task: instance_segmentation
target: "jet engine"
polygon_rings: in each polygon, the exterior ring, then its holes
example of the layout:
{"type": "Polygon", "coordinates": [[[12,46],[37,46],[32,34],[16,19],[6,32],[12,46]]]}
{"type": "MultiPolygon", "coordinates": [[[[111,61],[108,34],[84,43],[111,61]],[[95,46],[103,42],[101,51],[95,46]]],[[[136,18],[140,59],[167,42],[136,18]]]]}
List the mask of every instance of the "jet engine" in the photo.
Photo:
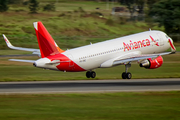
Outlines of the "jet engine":
{"type": "Polygon", "coordinates": [[[149,59],[142,61],[139,65],[141,66],[139,67],[144,67],[148,69],[155,69],[159,67],[163,64],[163,58],[160,56],[154,59],[149,58],[149,59]]]}

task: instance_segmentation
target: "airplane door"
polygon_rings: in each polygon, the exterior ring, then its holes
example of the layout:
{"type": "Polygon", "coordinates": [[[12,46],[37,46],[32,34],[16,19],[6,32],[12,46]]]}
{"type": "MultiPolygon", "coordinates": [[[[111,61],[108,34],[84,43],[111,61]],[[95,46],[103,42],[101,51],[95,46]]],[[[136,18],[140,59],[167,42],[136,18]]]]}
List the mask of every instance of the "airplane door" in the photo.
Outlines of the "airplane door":
{"type": "Polygon", "coordinates": [[[70,67],[74,67],[73,56],[69,54],[69,55],[66,56],[70,59],[69,66],[70,67]]]}
{"type": "Polygon", "coordinates": [[[157,36],[158,34],[159,40],[159,45],[162,46],[164,45],[164,41],[162,35],[158,33],[157,36]]]}

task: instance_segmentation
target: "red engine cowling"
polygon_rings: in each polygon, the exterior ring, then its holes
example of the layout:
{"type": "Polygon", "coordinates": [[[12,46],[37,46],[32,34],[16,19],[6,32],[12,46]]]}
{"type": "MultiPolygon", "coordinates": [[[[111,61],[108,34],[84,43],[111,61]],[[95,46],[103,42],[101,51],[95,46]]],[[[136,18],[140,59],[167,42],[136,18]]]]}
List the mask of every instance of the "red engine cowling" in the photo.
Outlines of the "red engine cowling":
{"type": "Polygon", "coordinates": [[[163,64],[163,58],[161,56],[157,57],[157,58],[152,60],[151,58],[148,59],[143,61],[140,63],[140,67],[144,67],[148,69],[155,69],[159,67],[163,64]]]}

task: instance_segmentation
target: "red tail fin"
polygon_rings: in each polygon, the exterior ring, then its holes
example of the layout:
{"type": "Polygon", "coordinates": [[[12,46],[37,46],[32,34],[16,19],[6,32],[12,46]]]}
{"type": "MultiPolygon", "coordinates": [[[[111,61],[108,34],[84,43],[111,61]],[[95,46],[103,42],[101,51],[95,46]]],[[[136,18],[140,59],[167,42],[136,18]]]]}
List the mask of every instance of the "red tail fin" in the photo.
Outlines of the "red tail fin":
{"type": "Polygon", "coordinates": [[[41,52],[41,56],[42,58],[47,57],[47,56],[56,54],[64,52],[64,51],[60,49],[49,33],[41,22],[34,22],[33,25],[34,23],[34,27],[35,29],[38,42],[40,51],[41,52]]]}

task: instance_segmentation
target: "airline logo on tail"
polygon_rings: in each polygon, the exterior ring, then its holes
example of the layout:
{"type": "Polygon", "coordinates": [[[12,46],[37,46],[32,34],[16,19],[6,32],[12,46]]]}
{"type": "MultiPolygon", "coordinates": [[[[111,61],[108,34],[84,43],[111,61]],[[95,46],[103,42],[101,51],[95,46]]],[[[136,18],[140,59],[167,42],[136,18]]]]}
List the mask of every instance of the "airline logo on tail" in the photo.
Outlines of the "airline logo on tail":
{"type": "Polygon", "coordinates": [[[42,58],[52,55],[58,54],[64,52],[64,51],[60,49],[51,36],[44,26],[41,22],[36,22],[35,21],[34,26],[36,33],[37,38],[40,50],[42,58]]]}
{"type": "Polygon", "coordinates": [[[156,46],[159,46],[158,42],[154,40],[155,39],[151,36],[150,35],[151,40],[155,43],[156,46]]]}
{"type": "Polygon", "coordinates": [[[5,40],[7,44],[8,43],[9,45],[9,42],[6,38],[5,40]]]}

